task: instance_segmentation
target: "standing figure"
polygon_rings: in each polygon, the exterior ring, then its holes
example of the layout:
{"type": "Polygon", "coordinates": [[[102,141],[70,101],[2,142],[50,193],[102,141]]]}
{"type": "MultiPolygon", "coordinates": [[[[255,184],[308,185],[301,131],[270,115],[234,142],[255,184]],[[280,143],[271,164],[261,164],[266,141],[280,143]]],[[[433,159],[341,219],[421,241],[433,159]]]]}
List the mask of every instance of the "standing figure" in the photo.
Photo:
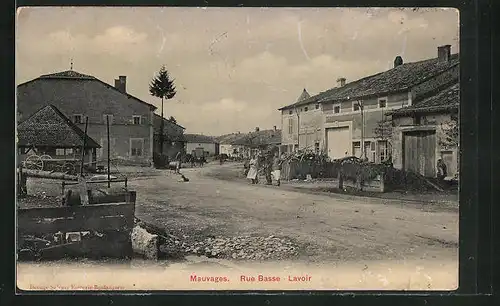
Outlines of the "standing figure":
{"type": "Polygon", "coordinates": [[[264,156],[265,168],[264,167],[265,172],[266,182],[267,185],[272,185],[272,172],[273,156],[271,152],[266,152],[264,156]]]}
{"type": "Polygon", "coordinates": [[[180,173],[181,163],[181,159],[182,155],[180,151],[176,154],[175,160],[176,164],[176,173],[178,174],[180,173]]]}
{"type": "Polygon", "coordinates": [[[281,159],[278,152],[275,152],[275,153],[272,164],[272,176],[277,183],[277,186],[280,186],[280,180],[281,172],[283,160],[282,157],[281,159]]]}
{"type": "Polygon", "coordinates": [[[258,160],[256,156],[254,155],[253,154],[249,162],[249,170],[247,175],[247,179],[250,179],[252,184],[257,184],[258,182],[258,160]]]}
{"type": "Polygon", "coordinates": [[[444,180],[447,175],[447,167],[443,160],[440,158],[437,162],[437,168],[438,172],[437,175],[438,179],[443,180],[444,180]]]}

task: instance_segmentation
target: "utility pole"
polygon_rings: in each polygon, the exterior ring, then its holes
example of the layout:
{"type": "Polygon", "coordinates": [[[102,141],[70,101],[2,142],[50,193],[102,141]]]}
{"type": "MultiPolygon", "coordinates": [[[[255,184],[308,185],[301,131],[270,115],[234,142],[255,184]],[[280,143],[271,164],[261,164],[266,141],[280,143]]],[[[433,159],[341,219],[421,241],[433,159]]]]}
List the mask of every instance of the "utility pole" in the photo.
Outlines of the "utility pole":
{"type": "Polygon", "coordinates": [[[107,130],[107,166],[108,190],[110,187],[110,140],[109,121],[109,115],[106,116],[107,130]]]}

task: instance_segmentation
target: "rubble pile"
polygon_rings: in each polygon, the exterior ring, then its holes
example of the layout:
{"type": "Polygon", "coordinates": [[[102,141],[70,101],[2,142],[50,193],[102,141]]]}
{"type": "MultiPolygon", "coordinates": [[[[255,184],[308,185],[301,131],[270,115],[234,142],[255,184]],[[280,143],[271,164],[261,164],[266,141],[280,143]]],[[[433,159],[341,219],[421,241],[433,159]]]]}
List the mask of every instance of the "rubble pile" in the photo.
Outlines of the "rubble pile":
{"type": "Polygon", "coordinates": [[[207,238],[203,241],[183,242],[179,240],[165,241],[165,244],[161,246],[160,250],[164,252],[179,254],[179,251],[185,254],[199,255],[214,258],[249,260],[263,260],[274,259],[276,260],[290,258],[298,255],[298,247],[291,241],[285,238],[276,237],[271,235],[267,237],[245,236],[226,238],[207,238]]]}

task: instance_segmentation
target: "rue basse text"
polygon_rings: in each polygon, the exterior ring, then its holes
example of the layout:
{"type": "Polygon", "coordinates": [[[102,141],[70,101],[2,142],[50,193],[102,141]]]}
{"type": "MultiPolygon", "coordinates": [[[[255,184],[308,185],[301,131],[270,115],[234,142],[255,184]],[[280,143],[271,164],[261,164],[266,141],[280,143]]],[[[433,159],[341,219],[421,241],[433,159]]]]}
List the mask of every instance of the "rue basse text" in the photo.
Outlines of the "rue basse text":
{"type": "Polygon", "coordinates": [[[263,275],[253,276],[249,276],[241,275],[240,277],[240,281],[243,282],[279,282],[283,280],[285,281],[294,282],[307,282],[311,281],[312,277],[308,275],[288,275],[288,277],[284,279],[278,276],[267,276],[263,275]]]}

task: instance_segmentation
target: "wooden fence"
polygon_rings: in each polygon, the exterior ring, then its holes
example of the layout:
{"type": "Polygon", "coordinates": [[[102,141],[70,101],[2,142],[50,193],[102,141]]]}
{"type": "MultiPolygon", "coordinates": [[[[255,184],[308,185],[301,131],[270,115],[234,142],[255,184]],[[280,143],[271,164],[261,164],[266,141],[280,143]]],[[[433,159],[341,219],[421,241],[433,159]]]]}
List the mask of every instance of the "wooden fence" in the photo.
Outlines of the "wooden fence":
{"type": "Polygon", "coordinates": [[[53,237],[60,232],[62,241],[37,248],[34,253],[42,259],[57,259],[71,257],[101,258],[105,257],[120,258],[130,258],[132,254],[131,234],[134,224],[136,194],[134,190],[113,198],[122,202],[80,206],[70,206],[43,208],[34,208],[18,209],[17,215],[18,243],[20,249],[26,248],[31,236],[39,240],[50,241],[49,237],[53,237]],[[83,235],[80,241],[73,242],[65,241],[65,233],[77,233],[88,232],[91,237],[87,239],[83,235]]]}

